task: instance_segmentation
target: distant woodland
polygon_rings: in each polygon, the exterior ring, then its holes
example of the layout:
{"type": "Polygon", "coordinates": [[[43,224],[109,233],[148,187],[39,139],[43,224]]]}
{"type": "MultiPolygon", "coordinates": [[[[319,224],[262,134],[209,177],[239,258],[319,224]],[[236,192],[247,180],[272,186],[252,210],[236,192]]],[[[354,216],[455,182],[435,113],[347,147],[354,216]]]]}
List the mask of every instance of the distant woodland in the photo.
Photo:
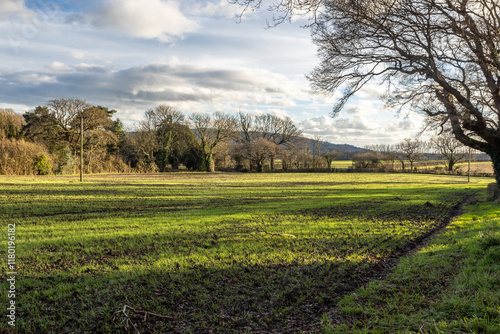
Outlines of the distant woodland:
{"type": "Polygon", "coordinates": [[[164,104],[146,111],[131,131],[126,130],[116,110],[90,104],[79,98],[62,98],[50,100],[45,105],[20,115],[9,109],[0,109],[0,174],[21,175],[74,174],[80,170],[81,146],[83,142],[83,169],[85,173],[145,173],[171,171],[181,169],[203,171],[227,170],[246,171],[263,171],[305,169],[331,169],[334,159],[350,159],[356,168],[377,168],[386,167],[413,170],[413,163],[426,157],[424,152],[432,151],[446,161],[449,171],[453,171],[457,162],[465,158],[466,149],[451,137],[442,136],[428,143],[409,138],[397,145],[372,145],[363,150],[325,142],[319,137],[306,139],[290,118],[282,118],[269,114],[255,116],[239,112],[236,116],[223,113],[186,115],[164,104]]]}

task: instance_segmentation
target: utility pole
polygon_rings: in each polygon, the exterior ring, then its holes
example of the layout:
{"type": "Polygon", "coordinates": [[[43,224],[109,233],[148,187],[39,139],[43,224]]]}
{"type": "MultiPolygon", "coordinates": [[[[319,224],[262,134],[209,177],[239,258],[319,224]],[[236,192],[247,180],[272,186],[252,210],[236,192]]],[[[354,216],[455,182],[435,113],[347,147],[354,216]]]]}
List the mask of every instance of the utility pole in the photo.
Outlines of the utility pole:
{"type": "Polygon", "coordinates": [[[470,177],[471,161],[471,147],[469,147],[469,151],[468,154],[469,152],[468,163],[468,183],[470,183],[470,177]]]}
{"type": "Polygon", "coordinates": [[[83,115],[81,116],[80,129],[81,133],[80,144],[80,182],[83,182],[83,115]]]}

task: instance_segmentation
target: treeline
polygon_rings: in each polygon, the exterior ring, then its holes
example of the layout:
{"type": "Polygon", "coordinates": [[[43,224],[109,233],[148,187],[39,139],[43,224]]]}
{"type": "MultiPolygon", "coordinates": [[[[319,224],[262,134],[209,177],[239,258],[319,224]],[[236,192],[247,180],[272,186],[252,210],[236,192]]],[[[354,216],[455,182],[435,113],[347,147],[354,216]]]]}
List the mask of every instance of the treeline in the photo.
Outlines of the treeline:
{"type": "Polygon", "coordinates": [[[387,145],[379,144],[366,146],[364,151],[354,154],[352,158],[353,164],[353,168],[381,171],[393,171],[398,170],[415,172],[417,162],[420,167],[435,166],[436,172],[446,171],[448,173],[455,173],[458,169],[458,163],[465,161],[471,156],[476,160],[480,159],[485,160],[489,160],[488,156],[478,151],[469,149],[456,139],[451,132],[445,132],[440,135],[433,136],[429,141],[425,141],[417,139],[408,138],[397,144],[391,145],[387,145]],[[441,160],[445,162],[445,168],[438,167],[435,160],[441,160]]]}
{"type": "Polygon", "coordinates": [[[318,136],[313,139],[304,138],[301,132],[289,118],[282,118],[269,114],[254,116],[240,112],[236,116],[223,113],[186,115],[166,105],[147,110],[132,130],[126,131],[119,118],[112,120],[118,111],[99,106],[95,106],[77,98],[49,100],[45,106],[39,106],[21,116],[9,109],[0,109],[0,174],[76,174],[80,168],[80,149],[83,128],[83,168],[85,173],[122,172],[147,173],[184,169],[202,171],[229,170],[246,171],[260,171],[319,169],[330,170],[334,159],[353,159],[353,168],[383,171],[400,170],[414,171],[414,163],[429,158],[429,152],[433,152],[434,156],[445,161],[448,172],[456,171],[458,163],[466,158],[468,150],[449,133],[434,137],[428,142],[415,139],[406,139],[397,145],[370,145],[358,152],[338,152],[318,136]]]}
{"type": "Polygon", "coordinates": [[[0,173],[25,175],[36,174],[74,174],[80,169],[80,148],[83,128],[83,168],[86,173],[119,172],[162,172],[182,168],[201,171],[214,171],[218,169],[232,169],[242,171],[286,170],[302,168],[314,168],[331,166],[331,161],[341,154],[334,151],[318,147],[305,138],[289,118],[282,118],[268,114],[256,116],[240,113],[236,116],[223,113],[186,115],[168,106],[163,105],[147,110],[131,131],[126,131],[119,118],[112,120],[117,111],[100,106],[94,106],[79,98],[49,100],[45,106],[39,106],[21,116],[9,109],[0,109],[0,173]]]}
{"type": "Polygon", "coordinates": [[[127,136],[123,130],[123,125],[119,120],[113,121],[112,116],[116,111],[104,107],[91,105],[82,99],[55,99],[48,101],[47,106],[39,106],[21,116],[9,109],[0,109],[0,173],[25,175],[36,174],[73,174],[79,169],[79,152],[81,133],[81,120],[83,119],[84,142],[85,154],[84,167],[87,172],[128,171],[128,166],[118,155],[120,142],[127,136]]]}

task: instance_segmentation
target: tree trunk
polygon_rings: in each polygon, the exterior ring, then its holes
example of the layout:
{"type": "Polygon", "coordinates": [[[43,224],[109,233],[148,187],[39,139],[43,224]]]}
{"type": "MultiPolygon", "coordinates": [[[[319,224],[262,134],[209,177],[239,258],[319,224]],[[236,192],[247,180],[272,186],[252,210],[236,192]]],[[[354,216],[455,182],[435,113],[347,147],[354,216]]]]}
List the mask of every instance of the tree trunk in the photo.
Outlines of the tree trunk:
{"type": "Polygon", "coordinates": [[[205,167],[208,172],[215,172],[215,168],[213,158],[213,154],[211,153],[206,153],[205,156],[205,167]]]}
{"type": "Polygon", "coordinates": [[[500,147],[497,147],[493,146],[491,150],[488,153],[491,158],[495,175],[496,182],[500,187],[500,147]]]}

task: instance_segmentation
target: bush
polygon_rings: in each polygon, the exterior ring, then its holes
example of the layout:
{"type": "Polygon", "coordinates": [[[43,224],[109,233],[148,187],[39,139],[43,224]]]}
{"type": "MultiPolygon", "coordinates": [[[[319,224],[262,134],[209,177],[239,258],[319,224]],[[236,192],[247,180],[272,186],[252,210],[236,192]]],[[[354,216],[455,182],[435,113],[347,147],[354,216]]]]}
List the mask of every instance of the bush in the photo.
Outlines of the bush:
{"type": "Polygon", "coordinates": [[[149,163],[142,160],[140,160],[135,167],[135,172],[142,173],[156,173],[160,172],[160,170],[157,165],[153,162],[149,162],[149,163]]]}
{"type": "Polygon", "coordinates": [[[46,156],[47,155],[42,155],[36,160],[35,164],[35,168],[39,176],[40,175],[48,175],[51,173],[52,167],[51,163],[48,160],[46,156]]]}
{"type": "MultiPolygon", "coordinates": [[[[95,164],[92,168],[92,172],[97,173],[130,173],[132,170],[129,165],[126,164],[122,158],[112,155],[107,155],[103,160],[95,164]]],[[[153,166],[153,170],[155,169],[153,166]]]]}
{"type": "Polygon", "coordinates": [[[58,165],[56,170],[58,174],[74,174],[75,165],[75,161],[73,153],[69,147],[65,146],[65,147],[58,151],[58,165]]]}
{"type": "Polygon", "coordinates": [[[51,157],[44,145],[36,143],[26,142],[24,140],[6,139],[0,139],[0,174],[15,175],[35,175],[39,173],[36,164],[44,154],[46,161],[50,164],[51,157]]]}

